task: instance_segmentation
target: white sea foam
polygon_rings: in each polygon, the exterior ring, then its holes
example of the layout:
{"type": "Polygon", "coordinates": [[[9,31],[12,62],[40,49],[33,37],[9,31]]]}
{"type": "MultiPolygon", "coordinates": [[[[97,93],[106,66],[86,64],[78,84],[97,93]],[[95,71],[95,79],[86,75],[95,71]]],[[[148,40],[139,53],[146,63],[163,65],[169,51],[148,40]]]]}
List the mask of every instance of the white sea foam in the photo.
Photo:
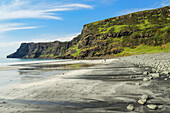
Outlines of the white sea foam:
{"type": "Polygon", "coordinates": [[[62,59],[58,59],[54,60],[50,59],[10,59],[0,58],[0,67],[12,65],[25,64],[39,63],[52,62],[62,61],[66,61],[68,60],[62,59]]]}

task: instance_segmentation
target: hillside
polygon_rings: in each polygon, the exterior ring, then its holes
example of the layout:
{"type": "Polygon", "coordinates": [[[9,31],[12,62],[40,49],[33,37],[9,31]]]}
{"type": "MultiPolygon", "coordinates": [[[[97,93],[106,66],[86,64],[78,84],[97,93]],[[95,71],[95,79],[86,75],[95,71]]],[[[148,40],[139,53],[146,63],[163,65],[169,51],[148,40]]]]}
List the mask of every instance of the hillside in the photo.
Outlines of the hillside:
{"type": "Polygon", "coordinates": [[[60,42],[58,41],[46,43],[25,43],[21,44],[20,48],[14,53],[6,57],[9,58],[89,58],[108,57],[123,56],[135,54],[150,53],[162,52],[166,52],[170,51],[170,10],[170,6],[152,10],[143,11],[117,17],[107,19],[84,25],[83,29],[81,34],[72,40],[68,42],[60,42]],[[165,44],[167,44],[165,48],[160,47],[165,44]]]}

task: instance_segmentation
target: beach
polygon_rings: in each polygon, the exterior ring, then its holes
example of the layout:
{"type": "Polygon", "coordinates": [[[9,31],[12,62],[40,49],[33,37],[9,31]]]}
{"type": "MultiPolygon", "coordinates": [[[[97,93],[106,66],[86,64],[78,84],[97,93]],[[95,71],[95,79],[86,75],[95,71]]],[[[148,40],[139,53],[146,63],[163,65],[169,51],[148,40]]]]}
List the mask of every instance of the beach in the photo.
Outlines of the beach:
{"type": "Polygon", "coordinates": [[[7,73],[12,75],[15,74],[12,70],[16,70],[20,73],[19,80],[23,79],[22,77],[22,73],[27,73],[27,78],[32,76],[29,75],[34,75],[34,81],[32,77],[25,81],[19,82],[14,83],[7,86],[3,85],[0,90],[0,113],[125,113],[123,112],[132,113],[166,113],[170,112],[170,88],[169,84],[170,80],[169,74],[170,70],[170,53],[159,53],[157,54],[136,55],[132,56],[115,58],[110,59],[88,60],[73,60],[67,61],[34,63],[30,64],[19,64],[3,67],[0,70],[0,72],[7,73]],[[139,101],[144,94],[148,96],[145,103],[141,104],[139,101]],[[35,78],[37,73],[40,75],[44,75],[48,74],[49,76],[44,79],[35,78]],[[147,106],[149,105],[156,105],[155,110],[147,106]],[[133,105],[133,109],[129,109],[129,105],[133,105]]]}

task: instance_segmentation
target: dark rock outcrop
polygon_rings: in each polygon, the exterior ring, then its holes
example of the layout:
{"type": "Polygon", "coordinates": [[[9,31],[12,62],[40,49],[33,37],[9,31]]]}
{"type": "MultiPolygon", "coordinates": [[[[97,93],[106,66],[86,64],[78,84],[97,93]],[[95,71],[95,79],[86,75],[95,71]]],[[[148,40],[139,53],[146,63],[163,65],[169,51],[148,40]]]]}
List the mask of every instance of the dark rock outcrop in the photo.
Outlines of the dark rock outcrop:
{"type": "MultiPolygon", "coordinates": [[[[78,36],[71,41],[69,42],[62,42],[58,41],[45,43],[22,43],[19,49],[14,53],[6,57],[9,58],[54,58],[58,57],[61,58],[61,55],[66,53],[66,50],[74,45],[78,43],[81,37],[79,36],[78,36]]],[[[70,58],[72,58],[71,55],[70,58]]]]}

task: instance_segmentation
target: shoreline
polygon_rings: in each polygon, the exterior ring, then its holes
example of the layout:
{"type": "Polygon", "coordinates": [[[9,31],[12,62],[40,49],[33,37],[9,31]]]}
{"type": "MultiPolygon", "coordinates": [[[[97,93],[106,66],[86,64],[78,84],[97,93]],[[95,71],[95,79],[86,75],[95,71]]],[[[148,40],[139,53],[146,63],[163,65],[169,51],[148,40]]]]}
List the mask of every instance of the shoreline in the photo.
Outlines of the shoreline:
{"type": "Polygon", "coordinates": [[[17,85],[7,91],[0,94],[0,112],[11,113],[9,112],[18,113],[18,112],[25,113],[39,113],[43,112],[48,113],[103,113],[117,113],[117,112],[121,113],[125,112],[134,113],[145,112],[150,113],[169,112],[170,110],[169,103],[170,105],[170,96],[169,98],[170,90],[168,85],[169,79],[169,74],[161,73],[168,70],[163,70],[159,71],[154,69],[154,71],[150,65],[147,65],[146,61],[142,64],[143,59],[151,60],[149,58],[155,57],[157,62],[162,61],[162,58],[167,57],[167,61],[169,62],[169,52],[165,55],[157,56],[161,53],[151,56],[149,55],[138,55],[135,61],[136,56],[121,57],[114,59],[107,59],[105,63],[104,60],[76,60],[65,62],[42,63],[29,65],[31,67],[37,66],[42,68],[40,69],[54,68],[55,70],[59,68],[58,65],[61,64],[69,64],[68,66],[73,63],[76,64],[82,63],[91,64],[96,64],[94,65],[88,65],[87,67],[68,71],[68,72],[53,77],[43,81],[23,84],[17,85]],[[141,105],[137,102],[143,94],[150,96],[145,105],[141,105]],[[151,73],[159,73],[160,77],[149,79],[148,81],[144,81],[144,78],[152,77],[151,73]],[[146,105],[151,104],[157,105],[158,108],[155,110],[150,110],[146,105]],[[130,112],[126,107],[131,104],[134,105],[134,110],[130,112]],[[149,72],[146,75],[145,72],[149,72]],[[3,104],[1,102],[7,102],[3,104]],[[167,78],[167,80],[164,79],[167,78]]]}

